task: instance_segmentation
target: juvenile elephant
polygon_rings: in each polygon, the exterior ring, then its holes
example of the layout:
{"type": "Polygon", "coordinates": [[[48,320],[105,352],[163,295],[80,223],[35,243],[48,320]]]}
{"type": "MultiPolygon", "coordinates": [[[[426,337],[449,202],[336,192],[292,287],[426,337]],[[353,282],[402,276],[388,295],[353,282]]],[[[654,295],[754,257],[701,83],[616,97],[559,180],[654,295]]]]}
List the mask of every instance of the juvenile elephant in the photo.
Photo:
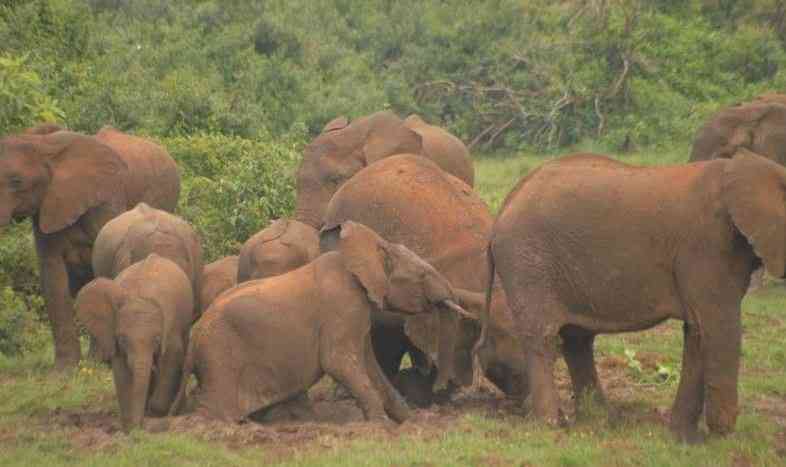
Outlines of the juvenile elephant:
{"type": "Polygon", "coordinates": [[[762,95],[755,101],[725,108],[714,115],[697,131],[691,152],[690,161],[707,160],[732,157],[740,147],[747,149],[782,164],[786,164],[786,95],[782,101],[772,95],[762,95]]]}
{"type": "Polygon", "coordinates": [[[234,255],[222,258],[205,266],[203,270],[201,284],[201,295],[199,301],[201,309],[200,315],[206,311],[209,306],[222,292],[235,286],[237,282],[238,260],[238,256],[234,255]]]}
{"type": "Polygon", "coordinates": [[[601,156],[588,155],[568,157],[544,164],[522,180],[508,197],[495,223],[489,246],[490,259],[501,277],[529,363],[529,381],[536,415],[549,423],[559,422],[559,398],[554,384],[553,363],[559,338],[577,399],[590,392],[603,399],[593,356],[593,342],[596,334],[634,331],[649,328],[667,319],[683,320],[684,343],[681,379],[672,412],[671,429],[679,439],[691,442],[699,439],[697,424],[705,405],[707,426],[714,433],[724,434],[733,431],[737,415],[737,384],[741,345],[740,304],[753,270],[763,263],[772,275],[783,278],[786,246],[786,168],[741,148],[732,158],[665,167],[636,167],[601,156]]]}
{"type": "Polygon", "coordinates": [[[419,134],[422,140],[422,148],[421,153],[434,162],[447,172],[465,182],[470,187],[474,186],[474,168],[470,154],[465,144],[458,138],[440,127],[428,124],[418,114],[413,114],[404,119],[404,125],[419,134]]]}
{"type": "Polygon", "coordinates": [[[145,413],[159,416],[166,415],[176,395],[193,316],[193,293],[189,280],[180,267],[168,259],[152,254],[145,259],[132,265],[120,273],[116,279],[98,278],[88,284],[78,293],[75,303],[77,319],[84,324],[98,345],[97,349],[101,360],[111,361],[123,428],[127,431],[140,426],[145,413]]]}
{"type": "Polygon", "coordinates": [[[194,316],[198,317],[201,310],[199,302],[203,269],[203,254],[200,237],[193,227],[180,217],[165,211],[153,208],[144,203],[140,203],[133,209],[129,210],[106,223],[95,239],[92,258],[92,266],[96,277],[114,278],[124,269],[154,253],[172,261],[180,267],[190,280],[194,294],[195,311],[194,316]]]}
{"type": "Polygon", "coordinates": [[[474,176],[474,169],[465,147],[446,132],[439,133],[410,121],[413,129],[391,111],[382,111],[350,121],[344,117],[337,118],[327,124],[320,135],[305,148],[302,161],[296,176],[297,195],[294,219],[318,229],[322,226],[322,219],[329,200],[339,187],[361,169],[377,161],[397,154],[410,153],[433,159],[439,167],[459,177],[468,177],[464,182],[472,184],[474,176]]]}
{"type": "MultiPolygon", "coordinates": [[[[438,304],[463,313],[454,302],[454,295],[448,281],[429,265],[403,246],[386,242],[371,230],[359,224],[348,222],[323,232],[323,242],[338,246],[307,265],[283,275],[246,282],[221,295],[194,327],[183,374],[197,373],[199,385],[196,396],[197,409],[212,417],[232,421],[238,421],[275,404],[298,397],[326,373],[347,387],[356,398],[367,419],[384,420],[387,415],[398,422],[407,418],[408,408],[379,369],[372,350],[369,336],[371,315],[384,312],[422,314],[438,304]]],[[[187,378],[183,378],[177,401],[183,401],[187,378]]]]}
{"type": "MultiPolygon", "coordinates": [[[[426,260],[450,281],[462,306],[475,313],[483,311],[488,267],[485,251],[493,220],[489,209],[476,193],[465,183],[439,169],[433,162],[417,155],[397,155],[372,164],[359,172],[339,189],[329,203],[325,216],[325,226],[337,225],[350,220],[366,225],[388,241],[401,243],[426,260]]],[[[469,385],[472,381],[472,350],[478,339],[480,327],[476,321],[444,312],[409,317],[379,314],[375,316],[372,338],[376,355],[383,370],[391,379],[398,372],[403,355],[408,352],[417,364],[418,354],[425,353],[435,363],[439,373],[434,383],[436,389],[469,385]]],[[[512,320],[502,290],[498,287],[493,294],[487,337],[478,352],[489,379],[509,395],[526,396],[525,372],[526,362],[521,353],[510,350],[521,348],[509,325],[512,320]]]]}
{"type": "Polygon", "coordinates": [[[83,285],[92,279],[91,252],[94,239],[106,222],[143,201],[153,206],[170,211],[176,207],[180,186],[177,165],[162,147],[145,140],[107,129],[94,137],[66,131],[57,131],[6,137],[0,140],[0,226],[5,226],[13,219],[31,218],[38,257],[42,290],[54,337],[55,351],[55,366],[59,369],[75,365],[81,356],[71,299],[83,285]]]}
{"type": "Polygon", "coordinates": [[[241,248],[237,270],[237,282],[241,283],[250,280],[263,278],[282,274],[295,269],[310,262],[319,255],[319,239],[317,230],[310,225],[291,219],[280,219],[272,222],[269,226],[255,234],[246,241],[241,248]]]}

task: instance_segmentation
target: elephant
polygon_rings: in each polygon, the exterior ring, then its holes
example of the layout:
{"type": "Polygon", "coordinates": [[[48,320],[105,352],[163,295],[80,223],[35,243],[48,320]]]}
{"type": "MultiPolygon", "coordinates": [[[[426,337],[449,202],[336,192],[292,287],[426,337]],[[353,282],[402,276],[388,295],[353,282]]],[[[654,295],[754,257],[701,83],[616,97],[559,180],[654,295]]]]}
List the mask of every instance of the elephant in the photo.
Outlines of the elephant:
{"type": "Polygon", "coordinates": [[[203,256],[201,240],[197,232],[188,222],[177,216],[168,212],[154,208],[142,202],[132,209],[107,222],[97,235],[93,245],[92,266],[95,276],[113,279],[126,268],[153,253],[170,260],[179,266],[190,280],[194,294],[194,317],[198,317],[201,311],[199,299],[201,297],[203,268],[203,256]]]}
{"type": "Polygon", "coordinates": [[[599,155],[578,155],[547,162],[526,176],[509,195],[496,219],[489,242],[489,262],[501,279],[528,362],[528,377],[535,415],[550,424],[561,423],[559,398],[553,376],[553,363],[559,339],[577,400],[593,393],[598,401],[605,401],[594,362],[593,344],[596,334],[643,330],[669,319],[683,320],[684,343],[680,381],[669,426],[677,439],[690,443],[702,440],[697,424],[706,405],[706,423],[713,435],[733,432],[738,411],[737,383],[741,348],[740,304],[753,271],[762,264],[774,277],[783,277],[786,260],[786,168],[740,147],[732,158],[661,167],[636,167],[599,155]]]}
{"type": "Polygon", "coordinates": [[[296,173],[297,200],[293,218],[317,229],[321,227],[324,211],[331,197],[342,184],[363,168],[375,162],[396,154],[411,153],[430,158],[446,171],[456,170],[455,176],[467,177],[466,183],[472,184],[474,176],[474,169],[466,148],[460,145],[460,141],[445,132],[438,132],[422,125],[417,125],[414,118],[408,123],[416,129],[411,128],[393,112],[383,111],[348,122],[347,117],[339,117],[328,123],[320,134],[305,148],[302,161],[296,173]],[[452,153],[452,148],[461,149],[452,153]]]}
{"type": "Polygon", "coordinates": [[[469,151],[464,143],[458,138],[440,127],[428,124],[418,114],[413,114],[404,119],[404,125],[413,130],[422,137],[422,154],[437,163],[442,169],[467,183],[470,187],[474,186],[474,169],[469,151]]]}
{"type": "MultiPolygon", "coordinates": [[[[460,304],[474,314],[482,314],[485,303],[487,261],[485,251],[493,220],[488,207],[468,185],[443,171],[431,161],[417,155],[406,154],[390,157],[364,168],[342,186],[331,199],[325,215],[325,227],[351,220],[366,225],[388,241],[402,243],[431,264],[451,282],[460,304]]],[[[421,354],[425,354],[436,366],[439,374],[433,384],[437,390],[473,383],[473,350],[481,331],[476,320],[441,311],[437,313],[414,316],[377,315],[372,333],[375,353],[384,372],[391,380],[399,370],[402,356],[409,352],[415,366],[423,367],[421,354]]],[[[492,296],[485,343],[476,351],[488,378],[508,395],[526,397],[526,383],[526,361],[517,350],[520,346],[509,325],[512,320],[503,292],[498,283],[492,296]]]]}
{"type": "Polygon", "coordinates": [[[725,108],[714,115],[697,131],[689,161],[698,161],[732,157],[739,148],[744,148],[773,160],[783,165],[786,164],[786,101],[774,99],[771,95],[764,95],[755,101],[725,108]]]}
{"type": "MultiPolygon", "coordinates": [[[[371,316],[377,313],[423,314],[436,306],[445,306],[454,312],[468,313],[457,305],[450,283],[432,267],[403,246],[385,241],[370,229],[357,223],[349,222],[321,231],[321,241],[332,249],[305,266],[281,275],[243,283],[220,296],[193,328],[184,368],[184,375],[196,373],[199,386],[196,392],[196,410],[212,418],[235,422],[302,394],[326,373],[350,389],[360,406],[366,419],[380,421],[391,419],[400,422],[408,418],[408,407],[381,372],[372,351],[369,337],[371,316]]],[[[171,413],[176,413],[185,397],[186,381],[184,377],[171,413]]]]}
{"type": "Polygon", "coordinates": [[[96,341],[100,359],[111,361],[123,429],[127,431],[141,426],[145,413],[158,416],[167,415],[178,389],[193,316],[193,293],[189,279],[177,264],[154,253],[125,269],[114,279],[100,277],[85,285],[77,295],[75,302],[76,316],[96,341]]]}
{"type": "Polygon", "coordinates": [[[74,367],[80,358],[80,345],[74,320],[71,299],[81,287],[92,279],[91,256],[92,244],[101,227],[113,218],[141,202],[169,211],[175,210],[180,190],[180,178],[176,164],[164,149],[154,143],[106,128],[95,137],[67,131],[9,136],[0,139],[0,226],[5,226],[13,219],[31,218],[39,266],[41,285],[55,343],[55,369],[74,367]]]}
{"type": "Polygon", "coordinates": [[[233,287],[237,284],[237,275],[239,259],[237,255],[228,256],[204,266],[201,282],[201,294],[199,300],[201,309],[200,316],[209,306],[222,292],[233,287]]]}
{"type": "Polygon", "coordinates": [[[239,256],[237,271],[237,283],[278,275],[295,269],[310,262],[319,255],[319,240],[318,231],[310,225],[291,219],[278,219],[248,239],[241,248],[239,256]]]}

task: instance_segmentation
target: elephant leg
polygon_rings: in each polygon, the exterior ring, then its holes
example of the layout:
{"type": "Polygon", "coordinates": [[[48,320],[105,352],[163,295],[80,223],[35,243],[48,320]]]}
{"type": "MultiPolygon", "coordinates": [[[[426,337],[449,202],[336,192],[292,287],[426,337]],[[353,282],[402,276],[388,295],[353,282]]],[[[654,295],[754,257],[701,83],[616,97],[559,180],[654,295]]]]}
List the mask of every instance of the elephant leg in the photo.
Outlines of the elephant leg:
{"type": "Polygon", "coordinates": [[[365,364],[368,375],[378,391],[383,395],[386,413],[394,420],[400,423],[409,418],[409,409],[406,403],[398,392],[394,389],[389,380],[384,374],[372,349],[372,340],[367,336],[365,346],[365,364]]]}
{"type": "Polygon", "coordinates": [[[62,256],[49,254],[39,246],[41,284],[54,340],[55,354],[55,369],[60,370],[77,366],[81,356],[81,352],[77,329],[74,317],[73,307],[69,295],[69,281],[65,263],[62,256]]]}
{"type": "Polygon", "coordinates": [[[329,344],[334,347],[331,351],[325,352],[321,358],[321,363],[323,370],[341,384],[347,387],[357,401],[367,420],[376,421],[387,421],[384,398],[366,370],[367,353],[372,353],[370,348],[366,349],[367,336],[343,336],[345,339],[335,339],[329,344]]]}
{"type": "Polygon", "coordinates": [[[511,294],[514,314],[517,319],[517,324],[521,332],[520,336],[524,353],[528,359],[529,363],[527,371],[535,416],[552,426],[557,426],[563,424],[559,397],[554,379],[554,365],[558,349],[559,336],[557,334],[562,326],[557,317],[562,316],[566,310],[557,301],[542,298],[543,291],[536,290],[523,293],[511,294]],[[539,295],[541,300],[532,300],[539,295]],[[527,305],[521,307],[522,302],[527,305]]]}
{"type": "Polygon", "coordinates": [[[121,424],[125,427],[125,421],[130,415],[130,405],[131,375],[124,355],[116,354],[112,359],[113,378],[118,400],[120,412],[121,424]]]}
{"type": "Polygon", "coordinates": [[[703,326],[701,356],[703,360],[705,399],[706,397],[706,422],[710,432],[721,435],[725,435],[734,431],[738,410],[738,376],[740,359],[741,339],[740,311],[738,307],[733,310],[722,314],[715,319],[704,319],[703,326]]]}
{"type": "Polygon", "coordinates": [[[598,403],[605,404],[605,400],[599,380],[594,359],[593,345],[595,336],[581,331],[574,333],[563,330],[562,334],[563,344],[563,353],[571,378],[575,398],[577,402],[577,410],[580,405],[580,401],[587,396],[592,396],[598,403]]]}
{"type": "Polygon", "coordinates": [[[148,400],[148,409],[153,416],[165,416],[168,412],[173,401],[174,401],[182,376],[182,371],[185,354],[184,346],[180,343],[171,342],[166,351],[161,359],[158,372],[155,378],[151,380],[151,394],[148,400]]]}
{"type": "Polygon", "coordinates": [[[698,430],[698,422],[702,412],[704,403],[704,380],[698,327],[684,322],[683,327],[684,343],[682,361],[682,367],[679,385],[676,398],[672,410],[670,428],[676,438],[681,441],[691,444],[701,441],[698,430]]]}

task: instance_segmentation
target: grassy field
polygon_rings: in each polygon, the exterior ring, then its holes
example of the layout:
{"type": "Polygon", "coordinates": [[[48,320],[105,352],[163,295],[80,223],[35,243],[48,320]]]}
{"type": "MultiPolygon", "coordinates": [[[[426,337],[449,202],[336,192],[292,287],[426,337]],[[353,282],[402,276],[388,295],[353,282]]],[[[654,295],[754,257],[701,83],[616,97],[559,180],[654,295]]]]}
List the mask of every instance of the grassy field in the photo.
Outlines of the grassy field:
{"type": "MultiPolygon", "coordinates": [[[[786,287],[772,282],[746,297],[743,310],[744,336],[741,381],[741,413],[735,435],[693,447],[674,444],[666,428],[669,408],[676,392],[682,344],[679,322],[667,323],[644,333],[598,337],[597,356],[601,378],[611,404],[611,411],[593,407],[567,429],[546,429],[529,418],[517,402],[497,399],[490,395],[464,398],[441,407],[416,412],[412,420],[396,428],[360,422],[352,403],[319,399],[328,421],[231,426],[218,423],[198,426],[185,416],[171,423],[169,432],[155,433],[139,431],[127,436],[117,432],[116,407],[109,370],[86,363],[68,376],[50,372],[51,350],[17,359],[0,359],[0,465],[129,465],[257,465],[264,463],[287,465],[491,465],[713,466],[786,465],[786,287]],[[329,413],[346,407],[349,414],[345,419],[329,413]]],[[[545,159],[532,156],[491,156],[478,158],[478,190],[494,209],[520,177],[545,159]]],[[[648,164],[678,162],[686,157],[678,152],[648,153],[622,158],[627,161],[648,164]]],[[[559,364],[559,383],[566,412],[572,412],[564,364],[559,364]]]]}

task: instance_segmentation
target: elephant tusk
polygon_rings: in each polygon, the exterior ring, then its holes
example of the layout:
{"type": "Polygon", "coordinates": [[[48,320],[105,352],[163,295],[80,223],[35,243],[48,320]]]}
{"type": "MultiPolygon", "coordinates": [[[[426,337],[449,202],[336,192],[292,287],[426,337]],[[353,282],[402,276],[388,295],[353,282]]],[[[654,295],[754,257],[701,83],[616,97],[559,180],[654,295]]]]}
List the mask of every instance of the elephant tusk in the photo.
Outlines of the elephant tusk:
{"type": "Polygon", "coordinates": [[[478,317],[472,314],[451,300],[447,299],[440,302],[442,305],[467,318],[477,321],[478,317]]]}

